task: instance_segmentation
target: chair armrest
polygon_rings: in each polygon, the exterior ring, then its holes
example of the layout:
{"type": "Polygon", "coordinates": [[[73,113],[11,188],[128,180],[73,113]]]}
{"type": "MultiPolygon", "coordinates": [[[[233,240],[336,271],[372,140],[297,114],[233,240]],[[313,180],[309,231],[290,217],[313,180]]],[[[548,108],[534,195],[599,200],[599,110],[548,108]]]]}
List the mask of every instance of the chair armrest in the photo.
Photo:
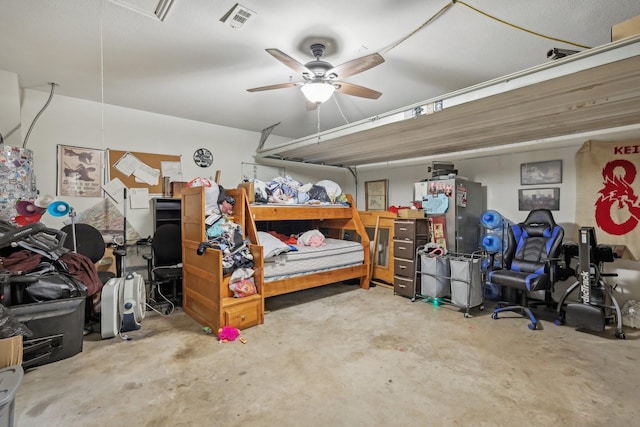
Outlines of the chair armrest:
{"type": "Polygon", "coordinates": [[[142,258],[146,260],[147,262],[147,278],[150,282],[154,280],[153,273],[153,268],[154,270],[153,263],[153,253],[148,253],[150,254],[142,254],[142,258]]]}
{"type": "Polygon", "coordinates": [[[126,251],[123,249],[115,249],[112,251],[115,256],[123,257],[126,256],[126,251]]]}
{"type": "Polygon", "coordinates": [[[557,272],[555,267],[557,266],[560,261],[563,261],[563,259],[558,257],[559,258],[550,258],[544,261],[544,262],[547,266],[548,271],[549,275],[549,278],[552,284],[556,282],[556,278],[557,272]]]}

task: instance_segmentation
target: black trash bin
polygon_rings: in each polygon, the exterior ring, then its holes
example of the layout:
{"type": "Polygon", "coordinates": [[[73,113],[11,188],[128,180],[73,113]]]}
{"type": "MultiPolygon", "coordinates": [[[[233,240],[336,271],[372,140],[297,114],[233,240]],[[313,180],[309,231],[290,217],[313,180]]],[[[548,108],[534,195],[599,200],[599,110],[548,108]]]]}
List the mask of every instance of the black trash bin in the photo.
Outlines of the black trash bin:
{"type": "Polygon", "coordinates": [[[29,328],[34,334],[30,337],[25,339],[23,343],[23,361],[22,365],[25,369],[49,363],[70,357],[81,352],[83,347],[83,337],[86,296],[72,298],[12,306],[10,310],[15,319],[29,328]]]}

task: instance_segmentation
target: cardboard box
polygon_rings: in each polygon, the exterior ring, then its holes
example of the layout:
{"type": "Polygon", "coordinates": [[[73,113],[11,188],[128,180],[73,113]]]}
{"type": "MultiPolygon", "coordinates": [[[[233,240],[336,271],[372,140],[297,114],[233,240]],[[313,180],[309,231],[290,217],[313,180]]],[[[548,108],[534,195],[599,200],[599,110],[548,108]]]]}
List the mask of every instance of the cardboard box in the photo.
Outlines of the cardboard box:
{"type": "Polygon", "coordinates": [[[423,218],[425,217],[424,210],[425,209],[399,209],[398,212],[398,218],[423,218]]]}
{"type": "Polygon", "coordinates": [[[611,35],[611,40],[614,41],[640,34],[640,15],[612,26],[611,35]]]}
{"type": "Polygon", "coordinates": [[[117,275],[116,266],[116,262],[112,247],[106,247],[104,255],[102,259],[95,263],[96,267],[99,272],[111,272],[117,275]]]}
{"type": "Polygon", "coordinates": [[[15,365],[21,365],[23,360],[23,337],[19,335],[10,338],[0,339],[0,369],[15,365]]]}
{"type": "Polygon", "coordinates": [[[249,204],[250,203],[254,203],[255,201],[255,190],[254,183],[252,182],[243,182],[238,185],[238,188],[244,188],[247,194],[249,204]]]}

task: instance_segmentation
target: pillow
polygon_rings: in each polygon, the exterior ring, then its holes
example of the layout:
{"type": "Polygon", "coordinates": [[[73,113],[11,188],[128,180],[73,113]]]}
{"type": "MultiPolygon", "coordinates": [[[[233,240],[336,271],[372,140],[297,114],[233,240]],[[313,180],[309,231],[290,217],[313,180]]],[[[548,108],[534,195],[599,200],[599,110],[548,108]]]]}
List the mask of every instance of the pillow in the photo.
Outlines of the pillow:
{"type": "Polygon", "coordinates": [[[242,298],[257,293],[257,289],[254,283],[254,278],[248,278],[237,281],[229,283],[229,288],[233,293],[235,298],[242,298]]]}
{"type": "Polygon", "coordinates": [[[286,244],[276,237],[266,232],[258,231],[258,238],[261,246],[263,246],[264,252],[264,258],[267,259],[289,251],[290,249],[289,245],[286,244]]]}

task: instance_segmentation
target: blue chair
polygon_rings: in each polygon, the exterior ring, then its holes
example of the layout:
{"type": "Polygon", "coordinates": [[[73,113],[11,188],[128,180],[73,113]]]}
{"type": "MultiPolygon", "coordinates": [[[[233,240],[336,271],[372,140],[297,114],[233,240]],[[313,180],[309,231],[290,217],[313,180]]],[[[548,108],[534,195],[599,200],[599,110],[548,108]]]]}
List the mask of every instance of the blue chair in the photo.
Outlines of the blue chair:
{"type": "Polygon", "coordinates": [[[533,330],[538,327],[538,321],[532,312],[530,306],[542,303],[549,305],[553,304],[552,293],[556,278],[555,277],[564,235],[564,229],[555,223],[552,213],[547,209],[538,209],[530,212],[526,219],[523,223],[515,224],[508,228],[508,248],[504,256],[503,268],[489,271],[487,275],[487,283],[502,287],[503,295],[510,294],[520,298],[521,304],[511,302],[499,302],[492,314],[492,318],[497,319],[499,313],[506,311],[520,312],[524,316],[528,316],[531,322],[528,327],[533,330]],[[530,303],[528,298],[532,292],[544,293],[544,302],[530,303]]]}

